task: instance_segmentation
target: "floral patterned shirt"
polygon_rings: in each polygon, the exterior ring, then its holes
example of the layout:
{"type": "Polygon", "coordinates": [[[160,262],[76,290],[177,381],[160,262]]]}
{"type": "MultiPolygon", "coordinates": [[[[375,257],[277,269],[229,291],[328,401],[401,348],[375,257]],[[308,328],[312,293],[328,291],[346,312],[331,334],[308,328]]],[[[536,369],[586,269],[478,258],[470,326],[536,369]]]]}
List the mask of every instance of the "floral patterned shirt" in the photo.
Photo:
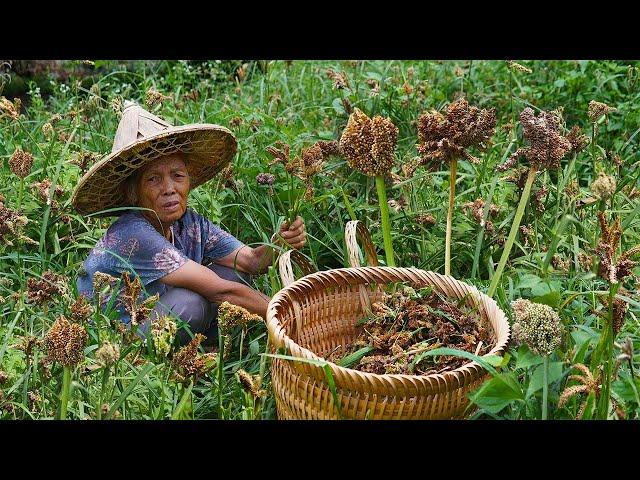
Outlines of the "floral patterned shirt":
{"type": "MultiPolygon", "coordinates": [[[[224,257],[243,245],[239,240],[191,209],[187,209],[184,215],[173,224],[173,243],[160,234],[140,212],[136,211],[124,214],[110,226],[104,236],[96,244],[83,264],[85,272],[78,278],[78,292],[91,298],[93,294],[92,280],[95,272],[102,272],[117,278],[125,271],[130,272],[130,277],[139,276],[141,283],[144,287],[139,298],[139,302],[157,293],[162,296],[168,287],[158,279],[175,271],[190,259],[200,264],[224,257]]],[[[128,316],[120,306],[124,322],[128,322],[128,316]]]]}

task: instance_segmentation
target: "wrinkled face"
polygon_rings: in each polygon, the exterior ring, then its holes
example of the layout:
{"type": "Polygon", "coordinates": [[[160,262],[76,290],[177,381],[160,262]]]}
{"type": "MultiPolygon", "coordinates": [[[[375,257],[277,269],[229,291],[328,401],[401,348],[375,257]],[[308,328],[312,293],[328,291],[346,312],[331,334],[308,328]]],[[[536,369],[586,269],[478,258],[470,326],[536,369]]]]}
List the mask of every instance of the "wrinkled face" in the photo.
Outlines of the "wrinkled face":
{"type": "MultiPolygon", "coordinates": [[[[151,209],[155,211],[163,224],[169,225],[182,217],[187,207],[187,199],[190,187],[190,181],[183,155],[178,152],[157,159],[145,167],[138,177],[137,184],[137,190],[138,206],[151,209]]],[[[145,216],[157,223],[155,216],[150,212],[142,212],[145,216]]]]}

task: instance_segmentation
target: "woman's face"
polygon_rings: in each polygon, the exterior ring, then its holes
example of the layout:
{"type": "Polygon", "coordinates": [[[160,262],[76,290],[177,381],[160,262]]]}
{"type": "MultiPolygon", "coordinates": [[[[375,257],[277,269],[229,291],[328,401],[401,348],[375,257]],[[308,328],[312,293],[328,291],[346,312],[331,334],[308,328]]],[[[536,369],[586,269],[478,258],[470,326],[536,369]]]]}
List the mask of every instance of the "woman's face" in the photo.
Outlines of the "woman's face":
{"type": "MultiPolygon", "coordinates": [[[[151,209],[155,211],[163,224],[169,225],[182,217],[187,207],[187,199],[190,187],[190,181],[187,169],[182,154],[176,153],[159,158],[144,168],[138,179],[137,188],[138,206],[151,209]]],[[[150,212],[142,212],[147,216],[156,220],[153,214],[149,215],[150,212]]]]}

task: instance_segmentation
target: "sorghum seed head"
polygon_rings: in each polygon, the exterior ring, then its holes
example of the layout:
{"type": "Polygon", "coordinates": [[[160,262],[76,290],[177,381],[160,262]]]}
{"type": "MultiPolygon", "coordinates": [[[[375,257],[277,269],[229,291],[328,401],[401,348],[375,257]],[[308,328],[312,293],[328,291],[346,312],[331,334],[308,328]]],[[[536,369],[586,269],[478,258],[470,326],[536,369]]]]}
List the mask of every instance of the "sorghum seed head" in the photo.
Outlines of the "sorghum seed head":
{"type": "Polygon", "coordinates": [[[145,99],[145,103],[148,107],[152,107],[155,105],[160,104],[167,100],[171,100],[171,97],[163,94],[159,92],[153,88],[151,88],[146,92],[145,99]]]}
{"type": "Polygon", "coordinates": [[[600,117],[616,110],[614,107],[611,107],[604,103],[593,100],[588,103],[588,115],[590,119],[593,123],[597,122],[600,117]]]}
{"type": "Polygon", "coordinates": [[[172,317],[168,316],[160,316],[152,321],[151,326],[151,333],[153,340],[156,353],[163,357],[167,357],[170,353],[177,329],[176,323],[172,317]]]}
{"type": "Polygon", "coordinates": [[[103,343],[101,347],[96,351],[95,356],[96,360],[104,367],[108,367],[118,361],[120,357],[120,347],[116,344],[111,343],[107,341],[103,343]]]}
{"type": "Polygon", "coordinates": [[[36,278],[32,277],[27,279],[27,294],[29,303],[37,305],[41,305],[51,300],[54,296],[63,294],[65,290],[65,283],[63,277],[51,271],[46,271],[42,274],[42,278],[36,278]]]}
{"type": "Polygon", "coordinates": [[[486,149],[488,141],[494,133],[496,122],[495,109],[480,109],[474,106],[470,106],[465,99],[459,99],[448,106],[445,114],[435,111],[421,115],[418,120],[418,134],[419,144],[417,149],[421,156],[420,165],[428,165],[431,170],[444,163],[449,163],[455,159],[464,158],[477,164],[479,160],[468,152],[468,148],[475,147],[481,150],[486,149]]]}
{"type": "Polygon", "coordinates": [[[421,225],[430,226],[435,225],[436,221],[435,217],[431,214],[425,213],[420,213],[415,216],[415,222],[421,225]]]}
{"type": "Polygon", "coordinates": [[[94,310],[93,306],[88,302],[85,296],[80,295],[70,307],[70,317],[71,321],[77,323],[81,323],[85,321],[93,314],[94,310]]]}
{"type": "Polygon", "coordinates": [[[259,322],[263,320],[259,315],[253,314],[241,307],[225,301],[220,304],[218,310],[218,322],[220,333],[225,335],[231,331],[234,327],[247,324],[254,321],[259,322]]]}
{"type": "Polygon", "coordinates": [[[525,66],[513,61],[507,61],[507,64],[510,69],[515,72],[530,74],[533,73],[531,69],[525,66]]]}
{"type": "Polygon", "coordinates": [[[105,273],[98,271],[94,273],[92,280],[92,286],[95,293],[104,291],[103,290],[107,287],[111,288],[115,285],[118,280],[114,277],[105,273]]]}
{"type": "Polygon", "coordinates": [[[266,173],[262,172],[264,173],[260,173],[256,176],[256,180],[259,185],[265,185],[270,186],[274,184],[275,182],[275,175],[268,173],[266,173]]]}
{"type": "Polygon", "coordinates": [[[566,137],[572,145],[572,150],[574,153],[578,153],[582,151],[589,143],[589,138],[583,134],[579,126],[574,125],[571,130],[566,137]]]}
{"type": "Polygon", "coordinates": [[[348,123],[342,134],[339,145],[350,167],[355,169],[369,176],[383,175],[389,172],[393,166],[395,145],[397,141],[398,129],[391,121],[380,116],[375,116],[372,120],[356,107],[350,116],[348,123]]]}
{"type": "Polygon", "coordinates": [[[336,89],[346,89],[350,88],[348,78],[344,72],[337,72],[332,69],[327,69],[325,72],[328,78],[334,81],[333,88],[336,89]]]}
{"type": "Polygon", "coordinates": [[[45,137],[48,139],[52,138],[52,137],[54,133],[54,129],[51,123],[47,122],[45,123],[44,123],[42,127],[42,131],[45,137]]]}
{"type": "Polygon", "coordinates": [[[65,366],[73,366],[79,363],[84,357],[84,346],[88,336],[86,330],[78,324],[70,323],[64,316],[60,316],[53,325],[45,337],[44,341],[48,354],[47,359],[50,361],[55,361],[65,366]]]}
{"type": "Polygon", "coordinates": [[[550,306],[537,303],[533,303],[528,300],[523,299],[519,299],[511,303],[515,319],[519,326],[518,337],[524,343],[535,353],[542,355],[550,355],[560,345],[563,331],[563,327],[559,316],[550,306]]]}
{"type": "Polygon", "coordinates": [[[562,159],[572,148],[570,141],[559,133],[560,127],[560,118],[557,113],[545,111],[540,112],[537,118],[532,108],[526,107],[520,115],[520,120],[523,130],[523,137],[529,142],[530,146],[517,149],[504,164],[498,167],[498,171],[503,171],[514,166],[519,157],[524,157],[529,161],[530,165],[540,171],[546,168],[558,168],[562,159]]]}
{"type": "Polygon", "coordinates": [[[9,160],[9,165],[12,172],[20,178],[24,178],[28,176],[32,168],[34,160],[32,155],[28,152],[22,150],[22,148],[18,147],[11,156],[9,160]]]}
{"type": "Polygon", "coordinates": [[[20,111],[20,103],[19,98],[16,98],[13,103],[7,99],[3,96],[4,97],[0,97],[0,114],[5,115],[11,119],[15,121],[19,119],[20,111]]]}
{"type": "Polygon", "coordinates": [[[597,198],[604,200],[606,200],[612,197],[616,190],[617,183],[615,177],[607,175],[603,172],[599,172],[598,177],[590,186],[590,189],[597,198]]]}

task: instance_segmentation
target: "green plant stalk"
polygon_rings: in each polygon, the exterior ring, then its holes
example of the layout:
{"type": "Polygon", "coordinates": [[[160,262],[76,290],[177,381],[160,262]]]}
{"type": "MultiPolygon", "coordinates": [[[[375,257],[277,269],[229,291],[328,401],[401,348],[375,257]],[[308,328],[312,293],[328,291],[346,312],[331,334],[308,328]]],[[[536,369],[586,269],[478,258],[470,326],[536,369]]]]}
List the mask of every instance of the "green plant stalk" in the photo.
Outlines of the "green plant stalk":
{"type": "Polygon", "coordinates": [[[103,370],[102,377],[101,389],[98,403],[96,411],[96,418],[101,421],[102,415],[102,406],[104,399],[105,392],[108,381],[109,375],[109,367],[105,366],[103,370]]]}
{"type": "Polygon", "coordinates": [[[445,248],[445,275],[451,275],[451,245],[452,225],[452,221],[455,199],[455,188],[457,168],[457,159],[454,158],[451,162],[450,169],[449,194],[448,212],[447,217],[445,248]]]}
{"type": "Polygon", "coordinates": [[[620,284],[610,284],[609,297],[609,311],[603,327],[599,342],[594,351],[592,365],[592,369],[597,369],[600,364],[603,366],[603,374],[600,394],[597,405],[596,410],[597,419],[606,420],[608,415],[610,392],[610,388],[612,376],[613,364],[612,360],[614,343],[613,322],[613,302],[620,284]]]}
{"type": "Polygon", "coordinates": [[[547,420],[548,391],[548,356],[544,354],[543,359],[543,387],[542,410],[542,420],[547,420]]]}
{"type": "Polygon", "coordinates": [[[393,246],[391,236],[391,227],[389,217],[389,212],[386,193],[386,189],[383,175],[377,175],[375,179],[381,215],[381,222],[383,233],[383,237],[386,260],[387,266],[395,267],[393,246]]]}
{"type": "Polygon", "coordinates": [[[523,192],[521,196],[510,232],[495,273],[493,276],[487,295],[493,297],[502,274],[519,228],[531,190],[537,171],[533,166],[529,171],[524,188],[523,192]]]}
{"type": "Polygon", "coordinates": [[[219,330],[218,335],[219,350],[218,353],[218,390],[217,394],[218,402],[218,419],[223,419],[222,394],[223,373],[224,361],[224,336],[219,330]]]}
{"type": "Polygon", "coordinates": [[[71,366],[63,366],[63,381],[61,397],[60,412],[60,420],[65,420],[67,415],[67,408],[70,395],[71,385],[71,366]]]}

